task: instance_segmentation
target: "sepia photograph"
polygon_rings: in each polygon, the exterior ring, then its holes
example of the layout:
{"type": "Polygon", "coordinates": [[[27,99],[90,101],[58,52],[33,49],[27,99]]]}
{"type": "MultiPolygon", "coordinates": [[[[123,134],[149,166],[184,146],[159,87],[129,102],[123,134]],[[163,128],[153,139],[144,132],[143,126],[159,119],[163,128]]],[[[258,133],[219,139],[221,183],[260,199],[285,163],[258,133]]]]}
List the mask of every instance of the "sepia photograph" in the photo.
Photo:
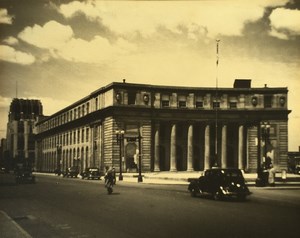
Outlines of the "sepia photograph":
{"type": "Polygon", "coordinates": [[[154,0],[0,0],[0,238],[177,238],[182,237],[224,238],[299,237],[298,230],[300,215],[300,142],[299,136],[300,114],[300,1],[296,0],[170,0],[166,1],[154,0]]]}

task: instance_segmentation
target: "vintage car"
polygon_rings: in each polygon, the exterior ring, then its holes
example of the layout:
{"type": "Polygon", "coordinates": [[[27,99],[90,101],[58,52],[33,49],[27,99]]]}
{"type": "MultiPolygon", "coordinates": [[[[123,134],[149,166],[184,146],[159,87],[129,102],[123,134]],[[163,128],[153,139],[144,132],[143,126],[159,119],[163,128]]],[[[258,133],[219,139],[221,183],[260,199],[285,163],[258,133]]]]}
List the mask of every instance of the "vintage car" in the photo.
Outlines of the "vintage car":
{"type": "Polygon", "coordinates": [[[237,169],[230,169],[212,168],[214,169],[209,169],[205,171],[204,175],[197,179],[193,178],[194,179],[188,179],[189,183],[188,189],[193,197],[194,196],[205,194],[210,194],[215,200],[219,200],[226,197],[236,197],[240,200],[245,200],[247,196],[251,194],[246,184],[241,170],[237,169]]]}
{"type": "Polygon", "coordinates": [[[77,166],[72,166],[68,168],[67,168],[64,174],[63,173],[63,177],[69,177],[73,178],[73,177],[77,178],[79,174],[79,167],[77,166]]]}
{"type": "Polygon", "coordinates": [[[82,178],[83,179],[87,178],[88,179],[96,179],[100,180],[101,176],[101,174],[99,168],[93,167],[89,167],[91,168],[87,168],[80,174],[82,178]]]}
{"type": "Polygon", "coordinates": [[[32,168],[30,167],[23,166],[19,166],[15,168],[15,176],[16,182],[17,184],[26,183],[35,183],[35,177],[32,173],[32,168]]]}

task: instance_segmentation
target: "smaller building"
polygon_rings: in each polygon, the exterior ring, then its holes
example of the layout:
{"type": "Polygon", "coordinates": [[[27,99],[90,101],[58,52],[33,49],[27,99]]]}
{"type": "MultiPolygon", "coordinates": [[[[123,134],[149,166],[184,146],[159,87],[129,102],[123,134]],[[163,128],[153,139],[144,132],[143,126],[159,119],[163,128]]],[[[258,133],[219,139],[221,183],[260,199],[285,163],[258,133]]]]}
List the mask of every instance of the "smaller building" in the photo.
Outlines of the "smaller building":
{"type": "Polygon", "coordinates": [[[11,103],[8,117],[6,142],[7,146],[6,159],[9,160],[10,168],[11,170],[17,164],[23,164],[29,166],[33,166],[34,162],[35,154],[35,140],[33,131],[34,125],[38,118],[43,115],[43,109],[42,104],[40,100],[30,99],[22,99],[14,98],[11,103]]]}

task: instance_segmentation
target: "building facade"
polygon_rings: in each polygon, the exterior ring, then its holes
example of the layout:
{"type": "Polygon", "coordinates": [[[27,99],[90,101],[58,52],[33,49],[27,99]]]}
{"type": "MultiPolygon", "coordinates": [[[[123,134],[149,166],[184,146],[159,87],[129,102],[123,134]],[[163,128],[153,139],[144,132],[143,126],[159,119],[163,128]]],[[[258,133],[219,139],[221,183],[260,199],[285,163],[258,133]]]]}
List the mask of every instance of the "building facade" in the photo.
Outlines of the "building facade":
{"type": "Polygon", "coordinates": [[[16,98],[11,102],[9,111],[7,127],[6,144],[5,161],[9,160],[8,164],[11,170],[17,164],[24,164],[29,166],[33,166],[35,157],[35,140],[33,130],[35,122],[37,121],[39,117],[43,116],[43,108],[41,103],[39,100],[31,99],[18,99],[16,98]]]}
{"type": "Polygon", "coordinates": [[[251,88],[251,80],[235,80],[234,88],[214,88],[159,86],[142,84],[120,83],[115,82],[99,89],[82,99],[41,121],[36,124],[36,163],[37,170],[51,172],[58,168],[63,170],[72,165],[78,165],[82,170],[87,167],[98,167],[103,170],[105,166],[114,166],[118,172],[122,165],[122,171],[135,171],[140,165],[143,172],[158,171],[201,171],[214,166],[226,168],[231,167],[239,168],[251,172],[255,171],[266,161],[265,157],[270,157],[274,165],[281,169],[287,169],[288,135],[288,115],[291,111],[287,109],[288,88],[271,88],[266,86],[261,88],[251,88]]]}

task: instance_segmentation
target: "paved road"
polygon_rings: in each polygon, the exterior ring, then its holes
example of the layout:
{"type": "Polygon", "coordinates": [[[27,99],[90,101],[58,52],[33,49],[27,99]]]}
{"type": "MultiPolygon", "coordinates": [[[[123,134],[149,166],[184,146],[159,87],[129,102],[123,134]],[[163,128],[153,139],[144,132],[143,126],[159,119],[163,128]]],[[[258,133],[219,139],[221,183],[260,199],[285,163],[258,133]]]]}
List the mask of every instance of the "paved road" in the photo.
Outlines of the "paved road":
{"type": "Polygon", "coordinates": [[[155,185],[121,182],[116,185],[113,195],[107,195],[102,181],[88,181],[84,180],[49,176],[39,176],[36,184],[15,185],[8,182],[1,185],[0,202],[0,210],[4,211],[27,232],[33,237],[108,237],[128,238],[141,237],[173,237],[270,237],[298,237],[297,230],[300,214],[299,204],[300,188],[250,188],[253,193],[246,202],[228,201],[214,201],[209,198],[191,198],[185,185],[155,185]]]}

